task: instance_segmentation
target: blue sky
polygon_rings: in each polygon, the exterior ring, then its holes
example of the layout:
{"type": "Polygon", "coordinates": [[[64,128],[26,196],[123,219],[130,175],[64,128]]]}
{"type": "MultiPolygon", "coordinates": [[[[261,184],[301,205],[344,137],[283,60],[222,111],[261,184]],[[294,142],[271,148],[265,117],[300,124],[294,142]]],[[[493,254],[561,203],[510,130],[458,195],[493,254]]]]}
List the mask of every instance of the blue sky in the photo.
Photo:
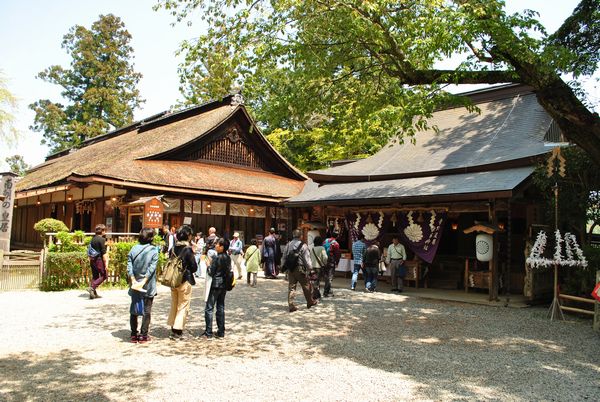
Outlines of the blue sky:
{"type": "MultiPolygon", "coordinates": [[[[168,109],[179,100],[177,68],[179,61],[175,55],[180,41],[198,36],[201,28],[200,24],[189,26],[182,24],[171,26],[173,19],[165,10],[153,11],[152,7],[157,0],[52,0],[0,0],[0,67],[7,81],[8,89],[18,98],[17,127],[21,133],[20,141],[11,149],[4,145],[0,147],[0,172],[7,169],[4,159],[10,155],[21,154],[30,165],[42,163],[49,149],[40,144],[41,134],[32,132],[27,128],[32,124],[33,114],[27,106],[40,98],[60,101],[60,87],[34,78],[38,73],[51,65],[59,64],[67,67],[70,59],[61,46],[62,38],[74,24],[90,27],[100,14],[112,13],[121,18],[133,38],[131,43],[135,56],[135,70],[144,74],[139,86],[142,97],[147,100],[140,110],[135,110],[135,118],[140,119],[168,109]]],[[[540,18],[550,33],[554,31],[571,12],[579,1],[573,0],[507,0],[508,11],[513,12],[527,8],[537,10],[540,14],[540,18]]],[[[597,87],[592,97],[598,99],[597,87]]]]}

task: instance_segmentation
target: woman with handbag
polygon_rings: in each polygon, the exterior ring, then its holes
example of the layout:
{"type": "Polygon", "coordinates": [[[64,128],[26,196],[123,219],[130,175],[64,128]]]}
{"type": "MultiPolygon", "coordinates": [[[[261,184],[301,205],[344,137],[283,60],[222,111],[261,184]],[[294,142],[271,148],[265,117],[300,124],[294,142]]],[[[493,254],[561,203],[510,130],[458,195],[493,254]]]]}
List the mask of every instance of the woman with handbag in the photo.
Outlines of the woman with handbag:
{"type": "Polygon", "coordinates": [[[151,313],[154,297],[156,294],[156,270],[158,259],[158,246],[151,245],[155,234],[154,229],[150,228],[144,228],[140,231],[138,240],[139,244],[133,246],[127,258],[127,270],[131,285],[128,293],[132,298],[130,310],[131,343],[144,343],[150,340],[148,333],[151,317],[151,313]],[[142,331],[138,332],[138,316],[143,315],[142,321],[141,330],[142,331]]]}
{"type": "Polygon", "coordinates": [[[218,255],[212,261],[210,266],[207,271],[207,275],[212,277],[210,292],[205,307],[205,323],[206,325],[204,333],[200,336],[208,339],[212,338],[213,334],[212,325],[214,308],[216,303],[217,338],[223,338],[225,333],[225,315],[224,315],[226,288],[226,280],[227,274],[231,269],[231,261],[230,257],[227,253],[229,246],[229,242],[223,238],[219,238],[215,244],[215,249],[218,255]]]}
{"type": "Polygon", "coordinates": [[[194,252],[189,242],[192,234],[192,230],[188,225],[184,225],[178,229],[176,235],[177,241],[174,246],[170,258],[177,258],[181,259],[183,271],[181,285],[175,288],[171,288],[171,303],[168,324],[171,328],[170,339],[177,340],[183,339],[183,333],[189,312],[192,292],[192,287],[195,283],[194,274],[197,270],[197,265],[194,252]]]}

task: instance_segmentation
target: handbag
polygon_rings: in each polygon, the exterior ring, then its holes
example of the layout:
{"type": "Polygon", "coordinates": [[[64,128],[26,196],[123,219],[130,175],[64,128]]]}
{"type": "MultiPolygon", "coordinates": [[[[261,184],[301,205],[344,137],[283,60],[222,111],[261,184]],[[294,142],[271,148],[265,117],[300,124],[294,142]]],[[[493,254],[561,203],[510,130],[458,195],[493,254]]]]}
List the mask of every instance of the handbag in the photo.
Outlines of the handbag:
{"type": "Polygon", "coordinates": [[[384,261],[380,261],[379,264],[379,272],[384,273],[387,271],[386,265],[384,261]]]}
{"type": "Polygon", "coordinates": [[[173,256],[168,260],[160,277],[159,282],[164,285],[173,288],[177,288],[182,284],[183,280],[183,263],[180,257],[173,254],[173,256]]]}
{"type": "Polygon", "coordinates": [[[143,316],[144,314],[144,293],[138,291],[132,290],[131,295],[131,299],[130,314],[132,315],[139,316],[143,316]]]}

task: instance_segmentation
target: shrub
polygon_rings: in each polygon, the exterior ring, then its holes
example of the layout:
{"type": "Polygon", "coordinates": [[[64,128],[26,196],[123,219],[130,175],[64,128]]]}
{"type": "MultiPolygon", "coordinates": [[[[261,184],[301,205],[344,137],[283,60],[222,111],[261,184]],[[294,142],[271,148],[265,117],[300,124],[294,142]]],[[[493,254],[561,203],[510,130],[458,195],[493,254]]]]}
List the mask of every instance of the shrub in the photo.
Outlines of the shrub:
{"type": "Polygon", "coordinates": [[[68,232],[68,227],[61,221],[56,219],[50,218],[46,218],[41,220],[34,224],[34,230],[38,232],[43,239],[47,233],[60,232],[68,232]]]}
{"type": "Polygon", "coordinates": [[[41,290],[59,290],[71,288],[75,288],[81,285],[87,285],[87,281],[85,273],[82,267],[89,267],[87,253],[84,251],[74,251],[70,252],[49,252],[46,257],[46,267],[44,275],[42,279],[41,290]]]}
{"type": "Polygon", "coordinates": [[[131,249],[137,242],[120,242],[112,245],[110,250],[109,257],[109,270],[113,272],[117,280],[115,280],[115,284],[123,286],[127,285],[127,258],[129,253],[131,249]]]}
{"type": "Polygon", "coordinates": [[[70,233],[65,231],[61,231],[56,234],[57,241],[53,244],[49,246],[49,252],[62,252],[66,253],[73,252],[82,252],[86,251],[86,245],[91,241],[91,237],[86,237],[81,230],[74,233],[70,233]],[[81,238],[83,245],[78,243],[81,238]]]}

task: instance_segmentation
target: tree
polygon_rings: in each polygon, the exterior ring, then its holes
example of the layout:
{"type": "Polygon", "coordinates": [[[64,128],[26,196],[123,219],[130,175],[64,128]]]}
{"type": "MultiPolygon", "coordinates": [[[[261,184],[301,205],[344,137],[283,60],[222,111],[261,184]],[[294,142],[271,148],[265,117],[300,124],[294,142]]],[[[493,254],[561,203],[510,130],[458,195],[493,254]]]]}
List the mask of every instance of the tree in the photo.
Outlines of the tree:
{"type": "Polygon", "coordinates": [[[30,105],[31,109],[35,111],[35,119],[31,129],[43,133],[42,143],[48,143],[55,152],[79,145],[85,138],[91,138],[131,123],[133,119],[133,110],[143,102],[136,87],[142,75],[134,71],[132,62],[133,50],[129,44],[131,37],[120,18],[108,13],[108,15],[100,15],[99,20],[93,23],[91,29],[76,25],[63,38],[62,46],[72,58],[69,69],[54,65],[37,74],[38,78],[63,87],[62,97],[67,100],[67,104],[56,103],[46,99],[40,100],[30,105]]]}
{"type": "MultiPolygon", "coordinates": [[[[536,12],[529,10],[511,15],[507,14],[502,0],[367,0],[162,0],[158,7],[165,7],[181,21],[189,18],[197,8],[210,29],[194,41],[188,41],[182,49],[187,56],[180,70],[188,72],[200,66],[201,75],[211,80],[211,72],[201,67],[217,45],[235,60],[231,65],[237,81],[243,83],[245,96],[260,121],[266,125],[267,133],[276,127],[294,133],[311,131],[315,126],[333,133],[340,126],[359,128],[361,137],[368,136],[380,146],[393,137],[409,137],[428,126],[427,119],[436,108],[458,103],[468,105],[467,101],[444,91],[445,84],[472,84],[523,83],[532,86],[540,103],[555,120],[566,137],[583,148],[596,164],[600,164],[600,119],[577,96],[579,92],[576,79],[592,74],[597,70],[600,46],[600,0],[582,0],[559,30],[550,36],[536,19],[536,12]],[[463,60],[455,69],[437,69],[439,62],[454,56],[463,60]],[[338,113],[341,105],[351,105],[352,114],[338,113]],[[571,75],[575,79],[568,83],[561,77],[571,75]]],[[[221,88],[213,96],[223,95],[221,88]]]]}
{"type": "Polygon", "coordinates": [[[26,172],[31,166],[27,164],[24,160],[23,156],[19,155],[14,155],[9,157],[5,158],[5,162],[9,165],[10,171],[20,176],[24,176],[26,172]]]}
{"type": "Polygon", "coordinates": [[[18,135],[18,131],[14,125],[15,118],[14,117],[14,111],[17,106],[17,100],[7,88],[4,77],[0,69],[0,139],[9,144],[17,139],[18,135]]]}

